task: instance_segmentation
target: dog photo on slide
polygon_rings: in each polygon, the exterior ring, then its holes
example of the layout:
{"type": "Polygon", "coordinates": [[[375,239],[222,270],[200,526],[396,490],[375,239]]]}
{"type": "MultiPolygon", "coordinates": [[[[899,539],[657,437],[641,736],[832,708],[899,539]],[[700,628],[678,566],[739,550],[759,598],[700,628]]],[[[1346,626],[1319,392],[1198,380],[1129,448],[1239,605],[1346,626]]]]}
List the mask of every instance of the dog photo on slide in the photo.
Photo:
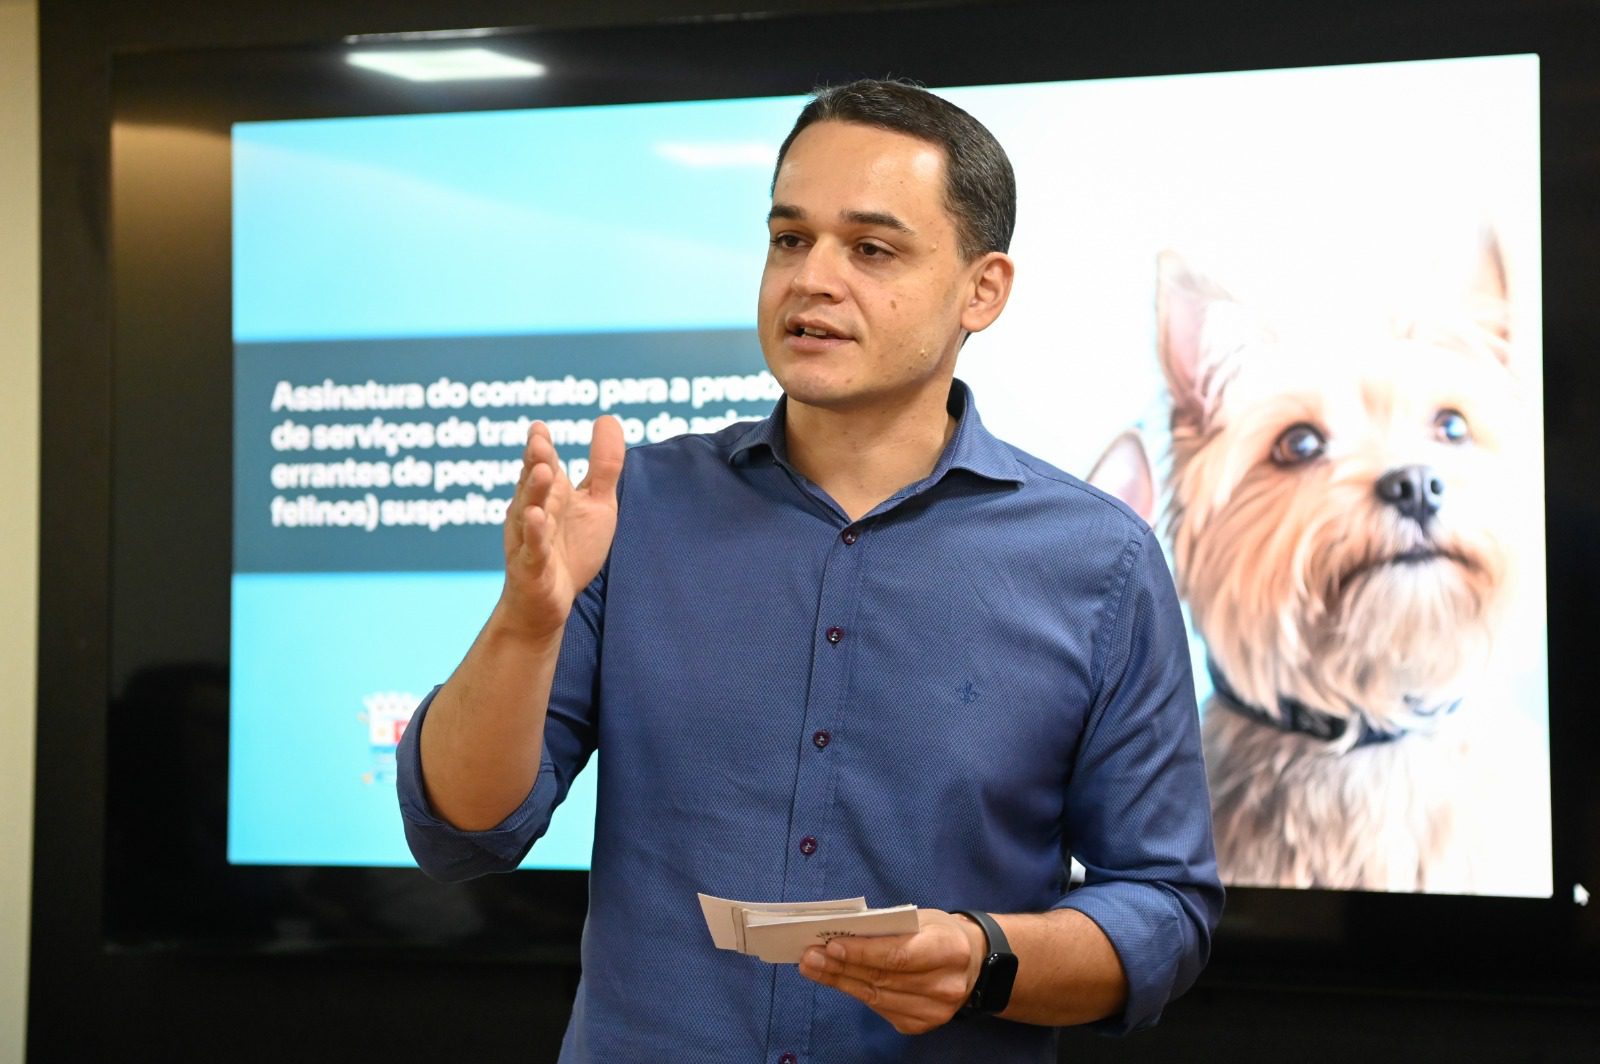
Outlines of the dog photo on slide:
{"type": "Polygon", "coordinates": [[[1540,503],[1527,489],[1538,434],[1519,377],[1507,265],[1495,233],[1486,228],[1452,298],[1419,300],[1416,306],[1365,306],[1330,291],[1319,311],[1278,314],[1242,299],[1176,251],[1161,253],[1156,270],[1156,352],[1168,392],[1166,473],[1158,479],[1146,443],[1133,431],[1112,442],[1089,477],[1161,528],[1193,630],[1202,644],[1203,731],[1220,868],[1231,885],[1468,893],[1515,892],[1522,861],[1517,841],[1542,830],[1538,802],[1519,802],[1518,766],[1530,763],[1532,736],[1496,682],[1497,652],[1507,637],[1528,524],[1517,510],[1540,503]]]}

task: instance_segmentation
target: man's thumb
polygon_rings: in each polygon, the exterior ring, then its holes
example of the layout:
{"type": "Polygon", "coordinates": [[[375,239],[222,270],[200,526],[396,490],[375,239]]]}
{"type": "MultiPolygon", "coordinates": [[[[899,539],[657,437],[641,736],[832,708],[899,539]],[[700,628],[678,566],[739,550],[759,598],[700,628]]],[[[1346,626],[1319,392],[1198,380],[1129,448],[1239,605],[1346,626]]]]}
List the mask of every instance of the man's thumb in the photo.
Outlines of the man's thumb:
{"type": "Polygon", "coordinates": [[[613,498],[624,462],[625,448],[620,421],[614,415],[605,415],[594,421],[589,458],[589,468],[580,488],[592,496],[613,498]]]}

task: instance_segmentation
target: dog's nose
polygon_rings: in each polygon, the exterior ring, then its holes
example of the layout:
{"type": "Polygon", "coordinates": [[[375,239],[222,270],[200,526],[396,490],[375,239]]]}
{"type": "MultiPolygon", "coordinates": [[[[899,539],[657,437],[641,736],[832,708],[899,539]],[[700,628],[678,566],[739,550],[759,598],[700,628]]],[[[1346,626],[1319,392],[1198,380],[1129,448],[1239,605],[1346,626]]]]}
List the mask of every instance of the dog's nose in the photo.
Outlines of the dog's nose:
{"type": "Polygon", "coordinates": [[[1386,503],[1395,507],[1404,515],[1422,524],[1439,511],[1444,487],[1443,479],[1433,470],[1427,466],[1412,465],[1392,469],[1377,481],[1376,490],[1378,497],[1386,503]]]}

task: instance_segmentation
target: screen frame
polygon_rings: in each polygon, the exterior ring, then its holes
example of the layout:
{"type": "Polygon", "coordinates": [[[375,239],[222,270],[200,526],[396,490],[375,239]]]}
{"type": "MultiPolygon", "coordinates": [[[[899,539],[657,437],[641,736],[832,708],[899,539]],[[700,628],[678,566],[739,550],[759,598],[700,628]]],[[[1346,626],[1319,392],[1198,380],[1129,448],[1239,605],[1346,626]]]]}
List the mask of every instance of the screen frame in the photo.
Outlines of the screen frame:
{"type": "MultiPolygon", "coordinates": [[[[178,471],[189,449],[168,434],[139,434],[153,408],[138,405],[177,387],[190,412],[183,426],[212,441],[231,406],[231,391],[206,420],[203,411],[223,381],[172,353],[232,349],[226,309],[191,297],[227,276],[226,240],[217,240],[216,155],[197,140],[192,158],[130,157],[116,124],[212,134],[238,120],[795,94],[812,84],[865,74],[910,73],[932,84],[971,84],[1293,67],[1535,51],[1542,55],[1546,434],[1550,570],[1580,577],[1551,583],[1551,728],[1557,898],[1537,900],[1232,890],[1210,978],[1263,978],[1408,986],[1424,975],[1478,987],[1510,983],[1554,994],[1596,993],[1600,922],[1561,897],[1559,884],[1595,880],[1600,860],[1577,767],[1600,746],[1579,713],[1589,667],[1578,652],[1583,588],[1594,586],[1594,567],[1570,519],[1593,505],[1560,485],[1587,483],[1583,445],[1593,437],[1562,418],[1597,394],[1594,372],[1578,365],[1594,320],[1580,310],[1582,283],[1596,272],[1563,219],[1579,209],[1585,161],[1566,154],[1594,105],[1572,102],[1585,74],[1555,20],[1505,14],[1468,25],[1413,10],[1404,34],[1361,33],[1311,14],[1263,24],[1156,4],[1166,30],[1148,38],[1123,32],[1134,15],[1126,8],[1064,11],[1053,5],[1008,5],[789,16],[651,26],[498,34],[580,74],[524,87],[421,88],[379,82],[342,65],[343,42],[266,49],[206,49],[123,55],[113,64],[112,285],[113,440],[109,485],[112,500],[107,883],[126,883],[150,842],[138,832],[119,771],[141,764],[139,751],[116,746],[117,718],[129,709],[125,667],[118,639],[141,628],[172,592],[135,574],[158,575],[176,532],[159,520],[139,531],[126,520],[155,489],[141,470],[178,471]],[[1074,41],[1071,49],[1011,48],[1017,40],[1074,41]],[[794,47],[794,41],[830,40],[826,54],[794,47]],[[686,85],[683,70],[703,72],[686,85]]],[[[225,890],[304,892],[307,878],[325,878],[326,892],[301,899],[318,912],[368,891],[414,891],[429,904],[446,904],[451,891],[465,891],[489,911],[541,914],[522,936],[440,941],[378,925],[294,923],[264,935],[246,923],[206,930],[127,918],[106,890],[107,943],[116,949],[284,951],[400,950],[480,957],[575,958],[584,879],[579,873],[524,873],[446,889],[401,870],[252,870],[224,875],[225,890]]],[[[216,573],[228,569],[225,549],[194,551],[183,567],[199,582],[178,597],[205,619],[160,624],[195,653],[158,652],[168,661],[198,661],[215,683],[216,573]]],[[[226,484],[228,458],[223,447],[186,472],[226,484]]]]}

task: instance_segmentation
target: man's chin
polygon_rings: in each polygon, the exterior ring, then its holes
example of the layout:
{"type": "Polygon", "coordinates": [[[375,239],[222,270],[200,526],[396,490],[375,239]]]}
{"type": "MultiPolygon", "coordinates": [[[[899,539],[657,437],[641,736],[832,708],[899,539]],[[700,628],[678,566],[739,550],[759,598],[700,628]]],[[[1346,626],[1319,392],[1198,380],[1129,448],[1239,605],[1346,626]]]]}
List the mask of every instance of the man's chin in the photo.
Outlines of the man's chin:
{"type": "Polygon", "coordinates": [[[929,367],[926,372],[891,381],[863,380],[855,371],[861,367],[846,360],[775,358],[768,356],[767,362],[769,370],[778,382],[789,402],[835,413],[870,410],[881,411],[888,407],[919,407],[928,402],[943,404],[947,397],[953,372],[940,373],[940,367],[929,367]],[[928,397],[936,391],[936,400],[928,397]]]}
{"type": "MultiPolygon", "coordinates": [[[[924,402],[921,389],[874,389],[814,385],[783,388],[791,410],[801,407],[834,415],[865,414],[880,416],[886,413],[912,413],[932,404],[924,402]]],[[[941,409],[948,394],[948,381],[939,394],[938,403],[941,409]]]]}
{"type": "Polygon", "coordinates": [[[768,370],[778,382],[789,402],[830,409],[842,403],[848,404],[856,389],[851,382],[838,380],[834,375],[818,372],[819,366],[796,367],[791,360],[767,358],[768,370]]]}
{"type": "Polygon", "coordinates": [[[835,413],[845,413],[861,409],[869,404],[860,396],[827,389],[813,388],[802,388],[792,389],[785,386],[784,391],[791,408],[798,406],[835,413]]]}

